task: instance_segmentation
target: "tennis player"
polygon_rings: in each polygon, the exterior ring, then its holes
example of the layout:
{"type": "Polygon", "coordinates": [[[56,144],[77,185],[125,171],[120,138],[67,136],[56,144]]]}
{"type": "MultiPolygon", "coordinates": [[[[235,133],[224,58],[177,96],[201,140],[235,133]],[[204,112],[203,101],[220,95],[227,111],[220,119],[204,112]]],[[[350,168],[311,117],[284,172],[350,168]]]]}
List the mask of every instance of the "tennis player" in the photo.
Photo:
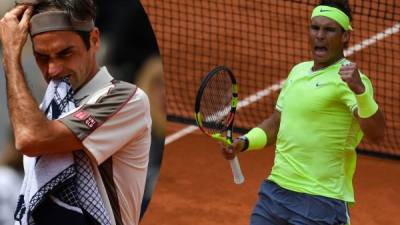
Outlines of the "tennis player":
{"type": "Polygon", "coordinates": [[[151,122],[149,102],[146,94],[134,85],[115,80],[104,67],[99,67],[96,61],[96,56],[100,46],[100,32],[94,25],[96,8],[93,0],[47,0],[43,1],[27,0],[20,0],[18,5],[7,13],[0,21],[0,38],[2,45],[3,61],[7,86],[7,93],[9,113],[15,136],[16,148],[24,154],[25,177],[17,210],[15,216],[16,224],[35,224],[39,225],[52,224],[64,225],[71,224],[134,225],[139,223],[140,208],[145,185],[151,139],[151,122]],[[30,35],[36,60],[45,80],[49,83],[48,91],[53,91],[54,97],[47,102],[47,91],[43,104],[50,102],[45,115],[39,108],[28,87],[21,61],[22,50],[27,40],[28,34],[30,35]],[[60,117],[69,104],[73,104],[75,108],[60,117]],[[58,120],[48,119],[49,115],[58,120]],[[52,89],[49,84],[55,84],[52,89]]]}
{"type": "Polygon", "coordinates": [[[275,161],[270,175],[261,185],[259,197],[251,216],[250,225],[328,225],[351,224],[347,204],[355,202],[352,181],[356,166],[356,147],[364,136],[373,143],[379,143],[384,138],[385,122],[383,115],[374,99],[373,88],[369,79],[358,69],[357,65],[344,57],[344,50],[348,44],[351,33],[351,12],[347,1],[322,0],[314,9],[311,16],[309,31],[309,39],[313,60],[301,63],[293,67],[282,89],[276,104],[276,109],[270,117],[241,137],[235,140],[231,148],[224,148],[224,156],[229,159],[240,152],[256,150],[276,143],[275,161]]]}

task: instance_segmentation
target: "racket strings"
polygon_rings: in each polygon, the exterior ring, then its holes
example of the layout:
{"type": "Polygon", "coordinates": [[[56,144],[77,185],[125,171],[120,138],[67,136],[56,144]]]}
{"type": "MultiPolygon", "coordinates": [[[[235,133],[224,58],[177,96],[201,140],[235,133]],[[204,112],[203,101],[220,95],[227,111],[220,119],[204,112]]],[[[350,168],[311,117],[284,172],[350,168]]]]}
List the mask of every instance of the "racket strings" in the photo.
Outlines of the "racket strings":
{"type": "Polygon", "coordinates": [[[221,133],[227,129],[231,121],[232,117],[230,113],[231,109],[232,93],[232,83],[229,75],[223,72],[220,72],[209,80],[204,90],[201,102],[200,111],[202,115],[203,119],[203,126],[207,131],[209,133],[221,133]]]}

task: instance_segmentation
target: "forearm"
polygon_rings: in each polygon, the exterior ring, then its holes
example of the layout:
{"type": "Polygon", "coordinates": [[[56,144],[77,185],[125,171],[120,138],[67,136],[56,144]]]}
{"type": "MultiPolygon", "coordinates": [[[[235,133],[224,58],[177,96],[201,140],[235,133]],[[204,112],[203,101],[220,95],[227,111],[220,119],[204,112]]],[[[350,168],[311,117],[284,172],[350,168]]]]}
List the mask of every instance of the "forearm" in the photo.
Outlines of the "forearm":
{"type": "Polygon", "coordinates": [[[380,109],[373,96],[372,87],[368,88],[364,88],[364,91],[360,92],[355,92],[356,96],[357,105],[356,116],[357,116],[362,130],[368,140],[374,143],[378,143],[382,141],[384,137],[385,123],[384,115],[380,109]]]}
{"type": "Polygon", "coordinates": [[[274,145],[276,142],[277,135],[279,130],[280,120],[280,112],[276,111],[274,111],[272,115],[268,118],[258,125],[258,127],[264,130],[267,135],[268,139],[267,145],[266,146],[274,145]]]}
{"type": "Polygon", "coordinates": [[[256,127],[251,130],[240,139],[242,139],[242,143],[240,147],[241,151],[249,150],[249,151],[253,150],[262,149],[267,146],[272,145],[276,142],[276,139],[279,128],[280,120],[280,111],[274,111],[272,115],[256,127]]]}
{"type": "Polygon", "coordinates": [[[8,12],[0,21],[0,39],[2,46],[3,56],[3,60],[6,82],[9,113],[12,126],[14,130],[16,148],[25,154],[31,156],[44,154],[48,153],[69,151],[81,149],[82,145],[67,127],[60,123],[62,122],[48,120],[40,110],[37,103],[31,94],[25,79],[21,63],[21,56],[23,47],[25,44],[28,36],[29,22],[32,12],[32,7],[25,5],[19,5],[8,12]]]}
{"type": "Polygon", "coordinates": [[[384,138],[385,128],[386,126],[384,116],[381,110],[378,109],[378,110],[375,114],[368,118],[359,118],[359,120],[360,126],[366,138],[370,141],[376,144],[382,142],[384,138]]]}
{"type": "Polygon", "coordinates": [[[19,56],[9,56],[5,55],[4,60],[4,65],[6,81],[7,91],[8,106],[11,123],[14,130],[17,149],[22,143],[30,140],[34,135],[46,133],[42,126],[47,122],[47,120],[39,109],[37,103],[31,94],[24,76],[19,56]]]}

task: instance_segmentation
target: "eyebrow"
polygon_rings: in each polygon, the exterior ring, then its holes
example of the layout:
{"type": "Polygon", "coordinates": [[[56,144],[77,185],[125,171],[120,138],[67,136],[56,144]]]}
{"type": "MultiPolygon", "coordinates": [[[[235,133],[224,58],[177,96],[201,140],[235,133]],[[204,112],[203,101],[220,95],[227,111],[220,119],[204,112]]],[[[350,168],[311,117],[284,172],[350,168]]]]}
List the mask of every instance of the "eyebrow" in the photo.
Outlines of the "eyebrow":
{"type": "Polygon", "coordinates": [[[71,51],[74,47],[75,46],[70,46],[66,48],[55,54],[59,55],[62,55],[67,53],[71,51]]]}
{"type": "MultiPolygon", "coordinates": [[[[69,46],[65,48],[56,53],[56,55],[61,55],[65,54],[69,52],[75,48],[74,46],[69,46]]],[[[47,54],[40,53],[39,51],[34,50],[34,53],[41,56],[47,56],[47,54]]]]}
{"type": "Polygon", "coordinates": [[[335,29],[336,31],[337,27],[334,26],[329,24],[330,25],[324,25],[310,24],[311,29],[312,28],[325,29],[335,29]]]}

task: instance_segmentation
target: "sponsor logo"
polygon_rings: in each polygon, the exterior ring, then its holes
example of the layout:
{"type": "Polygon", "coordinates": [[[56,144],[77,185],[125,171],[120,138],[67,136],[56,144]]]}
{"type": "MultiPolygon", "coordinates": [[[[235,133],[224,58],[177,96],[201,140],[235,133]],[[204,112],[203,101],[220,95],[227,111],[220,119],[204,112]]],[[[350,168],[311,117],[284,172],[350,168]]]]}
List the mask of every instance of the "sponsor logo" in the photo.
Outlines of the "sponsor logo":
{"type": "Polygon", "coordinates": [[[315,85],[316,88],[318,88],[328,85],[328,83],[323,83],[317,82],[315,85]]]}
{"type": "Polygon", "coordinates": [[[82,121],[83,120],[85,120],[89,115],[90,117],[89,113],[88,113],[84,111],[79,111],[75,113],[74,116],[76,118],[82,121]]]}
{"type": "Polygon", "coordinates": [[[98,124],[96,120],[93,116],[91,116],[87,117],[84,121],[84,123],[88,128],[92,129],[96,128],[98,124]]]}
{"type": "Polygon", "coordinates": [[[330,12],[331,10],[320,9],[321,14],[322,13],[326,12],[330,12]]]}
{"type": "Polygon", "coordinates": [[[95,117],[91,115],[87,112],[83,111],[79,111],[75,113],[74,116],[76,118],[80,121],[82,121],[86,126],[87,127],[92,130],[98,127],[98,123],[95,118],[95,117]]]}

